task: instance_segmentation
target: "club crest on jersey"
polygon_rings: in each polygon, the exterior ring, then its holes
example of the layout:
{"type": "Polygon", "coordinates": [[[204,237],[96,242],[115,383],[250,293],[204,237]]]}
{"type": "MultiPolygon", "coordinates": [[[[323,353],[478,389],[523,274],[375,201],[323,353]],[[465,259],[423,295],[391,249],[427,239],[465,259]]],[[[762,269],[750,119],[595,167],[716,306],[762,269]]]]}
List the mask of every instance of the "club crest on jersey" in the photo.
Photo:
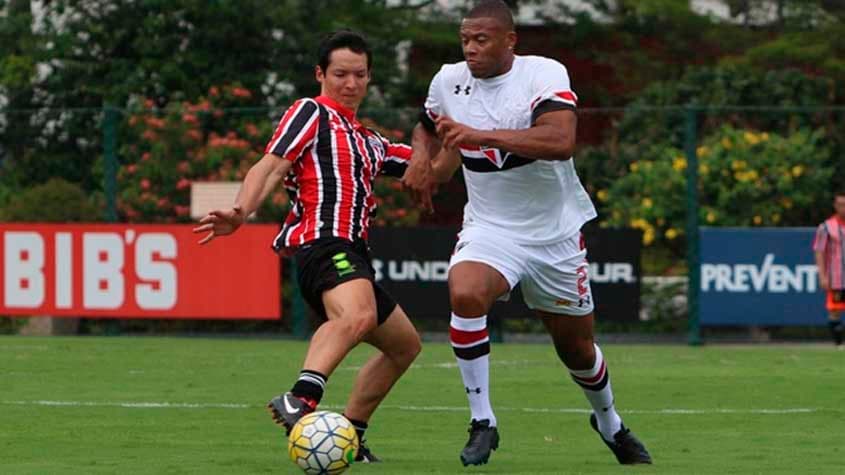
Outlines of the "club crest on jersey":
{"type": "Polygon", "coordinates": [[[511,153],[507,152],[502,152],[500,149],[474,146],[466,146],[462,145],[460,148],[460,152],[464,157],[472,159],[485,159],[489,161],[497,167],[501,169],[504,165],[511,153]]]}

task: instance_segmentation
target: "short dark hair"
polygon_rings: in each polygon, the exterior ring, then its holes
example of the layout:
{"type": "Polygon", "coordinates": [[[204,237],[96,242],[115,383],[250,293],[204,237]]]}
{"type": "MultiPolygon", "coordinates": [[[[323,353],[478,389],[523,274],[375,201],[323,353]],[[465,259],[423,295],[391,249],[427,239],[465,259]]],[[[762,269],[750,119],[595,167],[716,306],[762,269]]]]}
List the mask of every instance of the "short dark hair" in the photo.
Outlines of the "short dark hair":
{"type": "Polygon", "coordinates": [[[465,18],[469,19],[480,18],[492,18],[498,21],[508,30],[514,30],[514,24],[513,15],[509,6],[503,0],[482,0],[475,5],[467,14],[465,18]]]}
{"type": "Polygon", "coordinates": [[[347,29],[343,29],[328,34],[321,42],[318,49],[318,64],[323,72],[325,73],[329,65],[331,53],[336,50],[347,48],[358,54],[366,54],[368,72],[371,68],[372,60],[372,51],[370,46],[366,39],[362,34],[347,29]]]}
{"type": "Polygon", "coordinates": [[[837,191],[834,194],[834,198],[843,197],[845,197],[845,189],[837,191]]]}

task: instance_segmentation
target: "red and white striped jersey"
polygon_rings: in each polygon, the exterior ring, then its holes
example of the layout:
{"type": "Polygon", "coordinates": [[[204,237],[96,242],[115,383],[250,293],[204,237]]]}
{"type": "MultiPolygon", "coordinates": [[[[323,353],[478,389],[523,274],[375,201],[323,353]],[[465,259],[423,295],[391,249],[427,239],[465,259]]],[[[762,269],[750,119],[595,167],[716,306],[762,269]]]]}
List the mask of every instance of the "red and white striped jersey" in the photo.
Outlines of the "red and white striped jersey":
{"type": "Polygon", "coordinates": [[[831,289],[841,290],[845,289],[845,221],[841,220],[837,216],[833,216],[818,226],[813,244],[813,251],[823,253],[829,277],[830,285],[831,289]]]}
{"type": "Polygon", "coordinates": [[[265,151],[293,162],[293,166],[285,180],[285,186],[290,197],[291,209],[280,232],[273,242],[274,249],[293,248],[322,237],[336,237],[349,240],[366,239],[370,220],[377,210],[373,190],[374,179],[381,173],[396,177],[403,176],[412,150],[408,145],[392,143],[375,131],[364,127],[356,119],[353,111],[325,96],[297,100],[283,115],[265,151]]]}

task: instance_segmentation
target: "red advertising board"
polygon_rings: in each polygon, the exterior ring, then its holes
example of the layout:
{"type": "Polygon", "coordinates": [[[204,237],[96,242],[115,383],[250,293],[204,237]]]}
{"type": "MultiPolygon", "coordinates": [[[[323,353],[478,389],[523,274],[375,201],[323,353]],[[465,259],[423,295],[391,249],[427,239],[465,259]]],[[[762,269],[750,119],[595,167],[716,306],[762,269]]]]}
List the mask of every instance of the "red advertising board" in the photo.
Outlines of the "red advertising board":
{"type": "Polygon", "coordinates": [[[231,236],[216,239],[203,247],[196,243],[202,236],[192,234],[192,225],[121,225],[99,224],[68,225],[0,223],[0,315],[40,315],[130,318],[237,319],[276,319],[281,317],[280,259],[269,247],[279,227],[272,225],[246,225],[231,236]]]}

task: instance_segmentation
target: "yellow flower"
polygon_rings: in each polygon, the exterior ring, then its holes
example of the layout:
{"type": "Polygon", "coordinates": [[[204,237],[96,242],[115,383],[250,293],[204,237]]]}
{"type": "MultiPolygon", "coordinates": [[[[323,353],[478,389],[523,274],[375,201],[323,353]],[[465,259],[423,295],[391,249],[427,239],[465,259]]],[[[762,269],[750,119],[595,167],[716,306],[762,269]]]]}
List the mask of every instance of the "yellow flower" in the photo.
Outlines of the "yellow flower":
{"type": "Polygon", "coordinates": [[[604,190],[599,190],[597,193],[597,197],[600,201],[604,202],[607,201],[609,195],[608,191],[603,189],[604,190]]]}
{"type": "Polygon", "coordinates": [[[794,177],[800,177],[803,173],[804,169],[802,165],[796,165],[792,167],[791,172],[794,177]]]}
{"type": "Polygon", "coordinates": [[[646,209],[650,209],[653,205],[653,201],[649,198],[647,197],[642,200],[642,207],[646,209]]]}
{"type": "Polygon", "coordinates": [[[755,225],[759,225],[762,224],[762,217],[758,215],[755,215],[753,218],[753,222],[755,225]]]}
{"type": "Polygon", "coordinates": [[[778,213],[776,213],[771,216],[771,218],[772,222],[776,224],[780,222],[781,218],[781,215],[778,213]]]}
{"type": "Polygon", "coordinates": [[[630,171],[635,173],[639,170],[639,166],[638,162],[632,162],[629,166],[630,171]]]}
{"type": "Polygon", "coordinates": [[[761,141],[768,141],[769,139],[769,135],[767,132],[763,132],[759,137],[761,141]]]}
{"type": "Polygon", "coordinates": [[[706,146],[701,146],[696,149],[696,154],[698,158],[702,158],[706,157],[709,153],[709,148],[706,146]]]}
{"type": "Polygon", "coordinates": [[[747,143],[753,146],[760,142],[762,140],[757,135],[750,131],[746,131],[744,134],[744,138],[747,143]]]}
{"type": "Polygon", "coordinates": [[[621,217],[621,212],[617,211],[619,210],[613,210],[611,214],[612,219],[616,221],[620,220],[622,216],[621,217]]]}
{"type": "Polygon", "coordinates": [[[699,173],[702,175],[707,175],[709,172],[710,171],[708,166],[705,164],[700,164],[699,167],[699,173]]]}
{"type": "Polygon", "coordinates": [[[715,213],[711,211],[712,212],[708,212],[706,216],[706,220],[708,223],[712,223],[715,222],[717,217],[715,213]]]}
{"type": "Polygon", "coordinates": [[[720,142],[723,148],[728,149],[728,150],[732,148],[733,145],[730,139],[726,137],[724,138],[722,138],[721,142],[720,142]]]}
{"type": "Polygon", "coordinates": [[[667,239],[671,240],[675,239],[678,235],[679,234],[677,230],[673,228],[670,228],[666,230],[664,234],[667,239]]]}
{"type": "Polygon", "coordinates": [[[686,160],[683,156],[679,156],[674,159],[672,165],[674,170],[678,171],[682,171],[686,169],[687,165],[687,161],[686,160]]]}
{"type": "Polygon", "coordinates": [[[792,208],[793,206],[793,201],[790,199],[785,197],[781,199],[781,205],[787,210],[792,208]]]}
{"type": "Polygon", "coordinates": [[[745,161],[741,160],[733,160],[731,164],[731,168],[734,170],[741,170],[745,168],[746,168],[747,164],[745,161]]]}
{"type": "Polygon", "coordinates": [[[653,227],[649,227],[644,230],[643,239],[643,244],[647,246],[654,242],[655,237],[655,233],[653,227]]]}

